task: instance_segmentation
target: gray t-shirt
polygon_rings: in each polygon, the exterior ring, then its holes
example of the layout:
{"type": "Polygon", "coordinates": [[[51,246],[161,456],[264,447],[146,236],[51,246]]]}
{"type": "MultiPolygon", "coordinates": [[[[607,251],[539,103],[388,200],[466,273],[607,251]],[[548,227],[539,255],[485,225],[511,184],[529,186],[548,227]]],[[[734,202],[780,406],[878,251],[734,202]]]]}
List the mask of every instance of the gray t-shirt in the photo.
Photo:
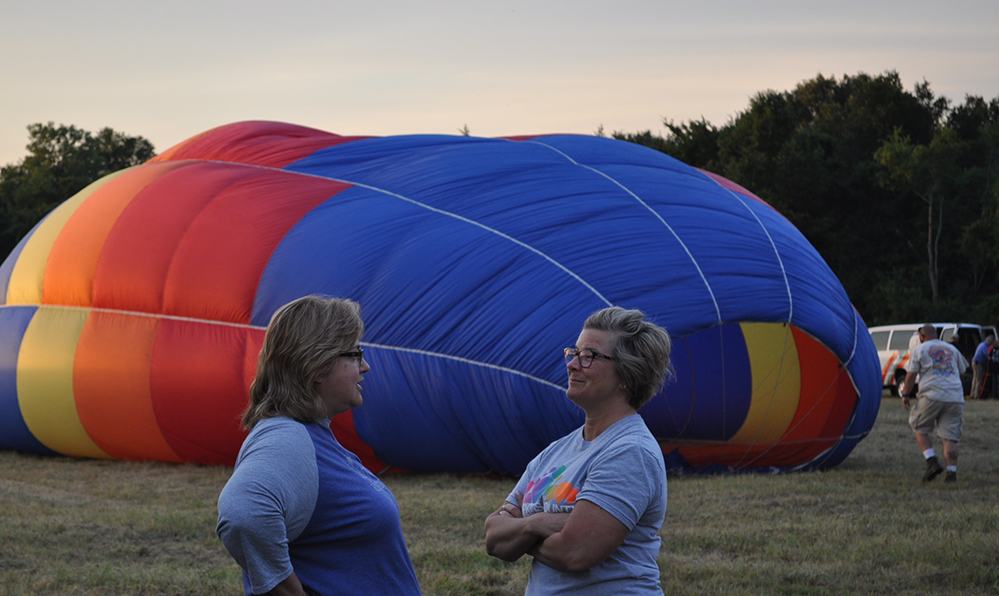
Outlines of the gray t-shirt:
{"type": "Polygon", "coordinates": [[[256,424],[241,448],[234,474],[221,492],[218,505],[219,515],[217,532],[227,549],[243,570],[250,570],[248,577],[254,592],[265,593],[294,572],[287,545],[301,534],[312,516],[316,505],[319,486],[319,476],[314,445],[304,425],[284,417],[263,419],[256,424]]]}
{"type": "Polygon", "coordinates": [[[937,340],[930,340],[918,345],[911,353],[910,358],[905,368],[907,372],[913,372],[919,375],[918,396],[941,402],[964,402],[964,391],[960,376],[968,368],[968,363],[962,354],[950,344],[937,340]]]}
{"type": "MultiPolygon", "coordinates": [[[[600,564],[584,572],[564,572],[553,569],[537,560],[533,561],[526,595],[572,594],[577,595],[661,595],[657,559],[661,541],[658,534],[664,520],[667,498],[666,473],[661,450],[640,415],[633,415],[618,421],[591,442],[583,439],[582,428],[552,443],[530,463],[514,490],[524,494],[522,511],[525,516],[540,512],[571,512],[577,500],[586,500],[600,506],[631,530],[616,551],[600,564]]],[[[507,501],[517,503],[512,492],[507,501]]]]}

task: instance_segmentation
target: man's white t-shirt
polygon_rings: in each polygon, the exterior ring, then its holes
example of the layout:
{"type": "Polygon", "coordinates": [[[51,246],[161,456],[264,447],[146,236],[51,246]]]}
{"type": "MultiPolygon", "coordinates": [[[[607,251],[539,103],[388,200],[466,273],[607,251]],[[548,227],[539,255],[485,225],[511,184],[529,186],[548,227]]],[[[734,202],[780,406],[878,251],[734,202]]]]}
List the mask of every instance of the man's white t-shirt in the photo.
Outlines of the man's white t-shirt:
{"type": "Polygon", "coordinates": [[[905,371],[919,374],[918,396],[942,402],[964,402],[964,392],[961,376],[968,367],[968,363],[962,354],[950,344],[935,339],[923,342],[911,351],[909,360],[905,367],[905,371]]]}

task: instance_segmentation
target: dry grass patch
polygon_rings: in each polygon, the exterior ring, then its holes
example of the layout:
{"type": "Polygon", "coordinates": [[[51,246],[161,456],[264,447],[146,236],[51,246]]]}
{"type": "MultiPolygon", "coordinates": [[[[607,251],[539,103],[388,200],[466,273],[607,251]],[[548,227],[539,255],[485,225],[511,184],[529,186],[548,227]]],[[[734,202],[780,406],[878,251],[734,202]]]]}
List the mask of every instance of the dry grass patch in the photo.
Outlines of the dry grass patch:
{"type": "MultiPolygon", "coordinates": [[[[871,434],[837,469],[822,473],[670,477],[669,502],[659,562],[666,594],[762,594],[815,595],[944,593],[962,595],[999,594],[999,441],[999,402],[969,402],[966,407],[966,431],[956,485],[921,482],[923,462],[898,399],[886,398],[871,434]]],[[[46,458],[0,451],[0,595],[242,594],[240,572],[214,535],[217,496],[232,470],[222,467],[46,458]]],[[[522,595],[529,566],[526,560],[508,565],[484,554],[483,520],[511,491],[514,480],[444,475],[396,475],[383,478],[400,502],[403,530],[425,595],[522,595]]]]}
{"type": "Polygon", "coordinates": [[[0,506],[4,511],[0,524],[4,544],[0,567],[0,594],[194,594],[231,593],[239,581],[239,574],[211,531],[216,516],[215,503],[218,491],[230,475],[229,469],[203,466],[49,458],[3,452],[0,456],[0,506]]]}
{"type": "Polygon", "coordinates": [[[886,398],[871,434],[838,468],[820,473],[672,478],[660,563],[666,594],[924,594],[940,592],[971,595],[999,593],[999,560],[997,556],[999,512],[999,454],[992,429],[999,427],[999,403],[973,401],[966,406],[966,432],[959,464],[959,481],[953,485],[920,482],[925,466],[898,399],[886,398]]]}

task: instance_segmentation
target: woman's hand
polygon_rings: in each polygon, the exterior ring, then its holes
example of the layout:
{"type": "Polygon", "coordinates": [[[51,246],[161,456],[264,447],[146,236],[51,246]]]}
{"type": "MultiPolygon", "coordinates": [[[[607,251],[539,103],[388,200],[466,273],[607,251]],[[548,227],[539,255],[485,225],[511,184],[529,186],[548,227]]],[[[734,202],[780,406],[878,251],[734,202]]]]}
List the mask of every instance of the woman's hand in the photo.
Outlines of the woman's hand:
{"type": "Polygon", "coordinates": [[[510,562],[516,561],[542,540],[562,530],[570,514],[538,513],[525,518],[522,513],[522,505],[523,495],[518,492],[514,495],[517,502],[516,506],[508,501],[487,517],[485,523],[487,553],[502,560],[510,562]]]}
{"type": "Polygon", "coordinates": [[[509,517],[522,518],[522,509],[520,503],[522,500],[522,495],[519,493],[515,493],[515,496],[518,500],[518,504],[514,505],[506,500],[501,507],[495,511],[492,515],[509,516],[509,517]]]}

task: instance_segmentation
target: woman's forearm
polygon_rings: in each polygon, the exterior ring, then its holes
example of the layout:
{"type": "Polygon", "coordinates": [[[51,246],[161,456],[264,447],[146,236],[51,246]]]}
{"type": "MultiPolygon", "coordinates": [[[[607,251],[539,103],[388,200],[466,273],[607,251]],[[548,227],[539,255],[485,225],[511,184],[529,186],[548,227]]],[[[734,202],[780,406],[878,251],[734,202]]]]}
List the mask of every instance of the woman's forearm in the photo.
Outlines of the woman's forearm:
{"type": "Polygon", "coordinates": [[[293,571],[290,576],[275,586],[268,594],[274,596],[307,596],[299,579],[294,571],[293,571]]]}
{"type": "Polygon", "coordinates": [[[585,556],[585,549],[574,548],[565,541],[561,533],[556,533],[538,542],[527,552],[537,560],[554,569],[561,571],[568,571],[575,572],[587,570],[597,563],[593,558],[585,556]]]}
{"type": "Polygon", "coordinates": [[[489,555],[508,562],[514,562],[522,556],[539,540],[527,532],[525,520],[498,512],[489,516],[485,521],[486,539],[486,550],[489,555]]]}
{"type": "Polygon", "coordinates": [[[535,547],[540,541],[561,530],[569,514],[540,513],[524,518],[515,516],[501,508],[487,518],[485,524],[487,553],[508,562],[515,561],[535,547]]]}
{"type": "Polygon", "coordinates": [[[533,547],[528,553],[544,564],[557,570],[578,572],[587,570],[599,564],[612,554],[621,544],[630,530],[622,523],[598,506],[586,500],[577,501],[572,514],[566,514],[568,518],[559,531],[551,533],[533,547]]]}

